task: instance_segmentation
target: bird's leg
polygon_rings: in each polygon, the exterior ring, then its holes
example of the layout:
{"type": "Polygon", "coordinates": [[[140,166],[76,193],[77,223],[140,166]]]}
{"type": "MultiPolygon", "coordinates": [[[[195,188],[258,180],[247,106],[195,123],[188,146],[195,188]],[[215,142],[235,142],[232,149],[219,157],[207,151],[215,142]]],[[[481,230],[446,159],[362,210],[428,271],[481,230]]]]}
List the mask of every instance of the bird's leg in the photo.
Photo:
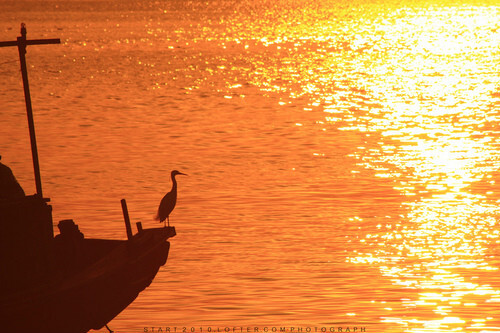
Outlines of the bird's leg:
{"type": "Polygon", "coordinates": [[[168,225],[168,227],[170,227],[169,222],[169,217],[167,217],[168,225]]]}

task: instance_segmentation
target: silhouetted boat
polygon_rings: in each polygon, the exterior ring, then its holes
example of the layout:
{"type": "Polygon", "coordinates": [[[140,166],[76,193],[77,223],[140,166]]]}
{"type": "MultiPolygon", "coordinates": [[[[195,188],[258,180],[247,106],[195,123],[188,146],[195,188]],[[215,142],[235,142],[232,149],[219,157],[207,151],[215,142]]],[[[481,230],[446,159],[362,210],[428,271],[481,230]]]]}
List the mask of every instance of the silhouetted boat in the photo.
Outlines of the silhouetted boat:
{"type": "Polygon", "coordinates": [[[126,203],[122,200],[127,236],[126,240],[86,239],[72,220],[61,220],[58,225],[60,233],[54,237],[53,229],[52,208],[42,194],[34,129],[31,113],[31,106],[24,55],[26,45],[55,43],[59,40],[26,40],[26,31],[23,27],[17,41],[9,42],[0,42],[0,46],[18,46],[21,62],[30,130],[37,194],[29,196],[0,197],[0,332],[54,332],[69,333],[86,332],[92,329],[100,329],[134,301],[140,292],[150,285],[160,267],[167,262],[170,245],[167,239],[176,235],[174,227],[143,229],[141,224],[137,222],[138,234],[132,234],[126,203]]]}

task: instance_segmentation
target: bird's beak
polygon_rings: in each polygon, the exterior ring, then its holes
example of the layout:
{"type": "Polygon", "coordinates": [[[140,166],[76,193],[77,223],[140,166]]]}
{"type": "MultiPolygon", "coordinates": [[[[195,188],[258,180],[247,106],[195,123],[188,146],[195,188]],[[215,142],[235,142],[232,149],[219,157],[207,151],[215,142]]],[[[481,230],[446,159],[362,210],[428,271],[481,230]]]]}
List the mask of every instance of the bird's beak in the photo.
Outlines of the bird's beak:
{"type": "Polygon", "coordinates": [[[184,175],[189,176],[187,174],[179,172],[178,174],[180,175],[184,175]]]}

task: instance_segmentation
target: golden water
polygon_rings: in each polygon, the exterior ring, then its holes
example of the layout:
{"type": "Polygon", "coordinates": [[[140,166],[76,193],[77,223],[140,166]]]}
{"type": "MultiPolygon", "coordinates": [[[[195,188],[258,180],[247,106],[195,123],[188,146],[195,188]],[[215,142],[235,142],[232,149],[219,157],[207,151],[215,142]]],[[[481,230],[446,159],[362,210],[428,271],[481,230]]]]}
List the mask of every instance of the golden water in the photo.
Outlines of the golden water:
{"type": "MultiPolygon", "coordinates": [[[[28,38],[61,38],[63,45],[29,46],[27,57],[37,133],[44,194],[51,198],[55,221],[73,217],[86,237],[125,239],[119,199],[127,198],[132,221],[141,221],[146,228],[159,226],[152,220],[161,197],[170,189],[169,171],[175,168],[190,175],[179,179],[179,203],[170,219],[179,234],[173,238],[169,262],[134,303],[109,324],[117,332],[143,332],[145,327],[366,327],[366,332],[500,332],[499,190],[500,50],[500,7],[497,2],[357,1],[348,4],[332,1],[118,1],[0,1],[0,40],[14,40],[19,34],[19,22],[27,23],[28,38]]],[[[35,192],[17,50],[4,47],[0,51],[0,153],[28,194],[35,192]]]]}

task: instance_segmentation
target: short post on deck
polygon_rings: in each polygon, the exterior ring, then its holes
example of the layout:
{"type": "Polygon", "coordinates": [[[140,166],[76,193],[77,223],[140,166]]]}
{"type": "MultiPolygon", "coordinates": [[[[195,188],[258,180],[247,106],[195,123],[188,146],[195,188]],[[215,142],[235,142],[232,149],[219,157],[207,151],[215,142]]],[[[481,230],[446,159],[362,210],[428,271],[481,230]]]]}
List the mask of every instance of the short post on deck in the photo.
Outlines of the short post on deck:
{"type": "Polygon", "coordinates": [[[133,236],[132,233],[131,225],[127,207],[126,200],[124,199],[121,200],[122,209],[124,217],[125,224],[127,236],[128,240],[132,239],[133,236]]]}

